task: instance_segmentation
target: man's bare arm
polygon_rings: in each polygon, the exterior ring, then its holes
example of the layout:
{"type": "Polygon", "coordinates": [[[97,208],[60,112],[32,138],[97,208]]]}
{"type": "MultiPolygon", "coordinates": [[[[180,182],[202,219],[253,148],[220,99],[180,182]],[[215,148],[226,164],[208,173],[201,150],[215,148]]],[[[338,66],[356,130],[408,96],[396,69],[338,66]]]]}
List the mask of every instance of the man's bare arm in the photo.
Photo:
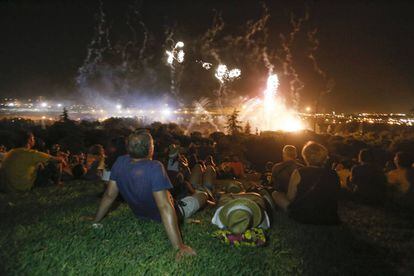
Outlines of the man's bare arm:
{"type": "Polygon", "coordinates": [[[179,249],[183,244],[182,238],[179,229],[178,225],[178,221],[175,209],[174,209],[170,194],[168,190],[163,190],[161,191],[153,192],[153,195],[160,213],[162,221],[168,237],[172,244],[174,248],[179,249]]]}
{"type": "Polygon", "coordinates": [[[178,261],[186,256],[193,256],[197,254],[191,247],[187,246],[183,243],[180,231],[178,226],[178,222],[176,212],[173,206],[170,193],[166,189],[161,191],[153,192],[154,197],[161,216],[162,221],[168,237],[170,241],[174,248],[179,250],[176,256],[176,260],[178,261]]]}
{"type": "Polygon", "coordinates": [[[114,201],[117,197],[119,192],[116,182],[111,180],[108,184],[107,188],[103,196],[97,213],[95,218],[95,222],[98,222],[102,220],[102,219],[107,213],[114,201]]]}

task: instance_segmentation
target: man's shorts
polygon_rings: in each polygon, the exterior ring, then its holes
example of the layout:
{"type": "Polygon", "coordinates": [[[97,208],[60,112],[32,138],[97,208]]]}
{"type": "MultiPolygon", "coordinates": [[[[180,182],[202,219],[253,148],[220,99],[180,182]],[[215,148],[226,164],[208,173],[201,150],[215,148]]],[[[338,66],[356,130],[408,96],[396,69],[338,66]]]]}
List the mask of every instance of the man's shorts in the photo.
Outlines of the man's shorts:
{"type": "Polygon", "coordinates": [[[178,208],[184,218],[188,218],[192,216],[196,211],[200,209],[200,205],[198,199],[192,196],[187,196],[178,201],[178,208]]]}

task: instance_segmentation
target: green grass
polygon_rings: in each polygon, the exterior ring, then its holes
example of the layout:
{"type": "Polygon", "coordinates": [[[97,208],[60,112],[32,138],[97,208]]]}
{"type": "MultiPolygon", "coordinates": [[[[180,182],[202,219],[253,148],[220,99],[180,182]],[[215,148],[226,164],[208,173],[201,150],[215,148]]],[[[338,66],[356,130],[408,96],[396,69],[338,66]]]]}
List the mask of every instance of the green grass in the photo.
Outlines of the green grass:
{"type": "MultiPolygon", "coordinates": [[[[210,235],[217,229],[209,222],[214,209],[207,209],[195,215],[195,219],[202,220],[200,224],[190,223],[184,224],[182,228],[185,242],[196,250],[198,255],[179,262],[174,261],[175,253],[166,237],[162,224],[136,219],[126,204],[121,204],[103,220],[103,229],[93,229],[90,222],[79,221],[81,216],[95,213],[99,200],[98,196],[103,189],[102,183],[72,182],[62,188],[42,188],[23,195],[10,195],[0,194],[0,275],[15,275],[68,275],[114,274],[131,275],[151,274],[226,275],[291,275],[368,274],[377,275],[401,272],[401,266],[405,266],[404,272],[410,269],[409,260],[401,261],[399,254],[412,251],[414,246],[407,246],[396,250],[380,239],[376,240],[364,227],[371,229],[363,217],[361,222],[351,220],[362,216],[356,211],[362,207],[354,205],[342,207],[341,216],[352,222],[334,227],[310,226],[297,224],[281,213],[276,216],[272,228],[268,233],[268,244],[261,248],[238,248],[227,246],[210,235]]],[[[402,241],[396,241],[395,235],[391,235],[391,244],[406,244],[407,240],[413,242],[411,227],[408,232],[404,232],[402,241]]],[[[394,230],[401,234],[397,228],[408,228],[403,218],[394,230]]],[[[371,216],[373,211],[369,210],[367,216],[371,216]]],[[[379,220],[387,220],[386,215],[379,220]]]]}

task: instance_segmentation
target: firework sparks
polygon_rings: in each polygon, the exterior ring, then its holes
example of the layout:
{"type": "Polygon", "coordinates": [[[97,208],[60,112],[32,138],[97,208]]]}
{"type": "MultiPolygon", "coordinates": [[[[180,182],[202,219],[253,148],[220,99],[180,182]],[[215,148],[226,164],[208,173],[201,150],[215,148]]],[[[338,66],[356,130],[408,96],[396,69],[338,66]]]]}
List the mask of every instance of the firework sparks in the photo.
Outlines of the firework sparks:
{"type": "Polygon", "coordinates": [[[237,69],[233,69],[229,71],[228,75],[229,79],[234,79],[240,76],[241,74],[241,70],[236,68],[237,69]]]}
{"type": "Polygon", "coordinates": [[[183,48],[184,47],[184,43],[182,41],[178,41],[175,46],[175,49],[179,48],[183,48]]]}
{"type": "Polygon", "coordinates": [[[258,98],[250,99],[244,102],[241,114],[241,119],[245,121],[249,121],[252,125],[263,131],[266,130],[279,130],[292,132],[293,131],[297,131],[303,129],[303,124],[296,112],[293,111],[286,107],[285,103],[278,93],[279,81],[277,74],[269,74],[266,89],[264,90],[262,99],[258,98]]]}
{"type": "Polygon", "coordinates": [[[202,62],[202,67],[207,70],[211,69],[212,65],[211,63],[206,62],[202,62]]]}
{"type": "Polygon", "coordinates": [[[241,73],[241,70],[237,68],[229,70],[227,66],[223,64],[219,64],[217,68],[215,73],[215,77],[222,83],[224,83],[227,81],[232,81],[237,78],[240,77],[241,73]]]}
{"type": "Polygon", "coordinates": [[[184,61],[185,52],[184,51],[182,48],[184,47],[184,43],[182,41],[178,41],[172,50],[166,50],[167,59],[167,63],[172,66],[175,60],[179,63],[183,63],[184,61]]]}
{"type": "Polygon", "coordinates": [[[181,63],[184,61],[185,52],[183,50],[179,50],[181,51],[178,51],[177,56],[177,60],[180,64],[181,63]]]}

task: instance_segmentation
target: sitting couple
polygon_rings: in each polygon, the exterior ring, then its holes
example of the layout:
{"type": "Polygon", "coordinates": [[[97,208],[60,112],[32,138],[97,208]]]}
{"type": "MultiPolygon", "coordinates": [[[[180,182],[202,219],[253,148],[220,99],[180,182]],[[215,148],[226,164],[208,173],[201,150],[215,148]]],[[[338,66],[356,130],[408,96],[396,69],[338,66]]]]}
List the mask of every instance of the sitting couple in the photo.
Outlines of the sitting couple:
{"type": "MultiPolygon", "coordinates": [[[[273,192],[272,196],[276,204],[281,208],[289,213],[289,216],[299,222],[311,224],[337,224],[339,220],[337,212],[337,202],[340,185],[338,176],[334,170],[325,168],[325,163],[328,157],[328,150],[323,146],[315,142],[308,142],[304,147],[302,151],[302,156],[307,166],[298,166],[292,171],[287,189],[280,189],[280,187],[275,187],[277,191],[273,192]]],[[[272,178],[276,180],[277,176],[272,175],[272,178]]],[[[296,160],[296,152],[293,157],[296,160]]]]}

